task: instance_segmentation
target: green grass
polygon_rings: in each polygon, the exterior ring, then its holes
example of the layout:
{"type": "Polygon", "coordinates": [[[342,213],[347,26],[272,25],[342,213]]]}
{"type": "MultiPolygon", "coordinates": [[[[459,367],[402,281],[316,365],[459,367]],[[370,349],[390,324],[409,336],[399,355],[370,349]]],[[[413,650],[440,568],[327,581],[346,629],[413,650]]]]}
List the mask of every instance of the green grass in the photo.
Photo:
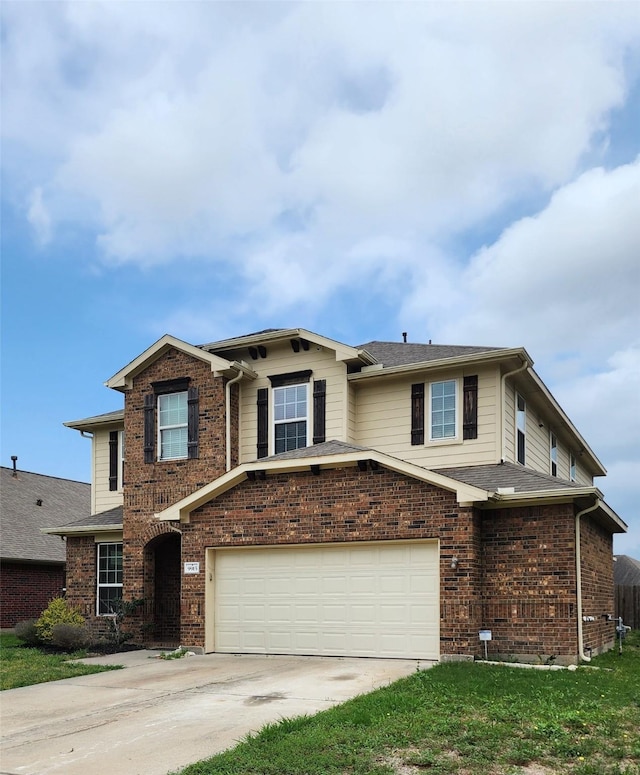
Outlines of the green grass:
{"type": "Polygon", "coordinates": [[[233,749],[184,769],[181,775],[419,775],[554,775],[559,772],[574,775],[640,775],[640,631],[627,637],[622,657],[613,651],[592,661],[603,669],[582,668],[576,671],[547,671],[472,663],[442,664],[314,716],[289,719],[268,726],[233,749]]]}
{"type": "Polygon", "coordinates": [[[49,653],[38,648],[24,646],[15,635],[3,633],[0,637],[0,689],[4,690],[100,672],[107,670],[118,669],[114,666],[86,665],[71,661],[86,656],[86,652],[62,653],[49,653]]]}

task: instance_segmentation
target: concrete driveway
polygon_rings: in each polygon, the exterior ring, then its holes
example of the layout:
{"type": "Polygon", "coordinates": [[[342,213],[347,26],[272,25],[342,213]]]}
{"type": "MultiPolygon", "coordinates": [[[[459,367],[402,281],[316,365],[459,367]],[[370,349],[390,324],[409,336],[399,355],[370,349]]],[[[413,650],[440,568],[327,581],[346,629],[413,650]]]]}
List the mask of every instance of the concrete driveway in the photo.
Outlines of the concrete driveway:
{"type": "Polygon", "coordinates": [[[4,691],[1,695],[1,742],[0,775],[163,775],[230,747],[247,734],[281,718],[314,713],[379,687],[432,664],[408,660],[210,654],[168,661],[157,659],[157,652],[142,651],[92,658],[84,661],[125,665],[127,669],[4,691]]]}

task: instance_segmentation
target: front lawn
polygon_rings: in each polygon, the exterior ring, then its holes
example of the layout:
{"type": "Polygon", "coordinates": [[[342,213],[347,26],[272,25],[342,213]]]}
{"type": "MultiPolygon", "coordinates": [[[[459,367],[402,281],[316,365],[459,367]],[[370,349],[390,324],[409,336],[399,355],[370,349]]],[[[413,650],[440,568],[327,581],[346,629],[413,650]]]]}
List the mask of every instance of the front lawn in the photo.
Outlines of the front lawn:
{"type": "Polygon", "coordinates": [[[15,635],[4,633],[0,635],[0,689],[3,690],[100,672],[118,668],[114,666],[87,665],[71,661],[86,656],[86,652],[62,653],[51,653],[35,647],[25,647],[15,635]]]}
{"type": "Polygon", "coordinates": [[[181,775],[473,775],[640,775],[640,631],[627,636],[622,657],[613,651],[592,661],[603,668],[597,670],[587,667],[573,671],[552,671],[468,663],[441,664],[312,717],[285,719],[249,737],[236,748],[186,768],[181,775]]]}

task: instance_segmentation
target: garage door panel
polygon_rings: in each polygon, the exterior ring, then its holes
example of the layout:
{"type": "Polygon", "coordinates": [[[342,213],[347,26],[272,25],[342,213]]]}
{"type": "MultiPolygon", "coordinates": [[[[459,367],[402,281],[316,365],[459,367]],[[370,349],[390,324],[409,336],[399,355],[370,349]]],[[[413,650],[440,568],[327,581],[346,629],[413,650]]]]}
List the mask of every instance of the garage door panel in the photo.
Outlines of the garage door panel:
{"type": "Polygon", "coordinates": [[[354,545],[221,550],[216,552],[214,591],[214,621],[216,650],[230,652],[406,657],[437,659],[439,655],[439,603],[438,548],[436,542],[407,542],[402,544],[354,545]]]}

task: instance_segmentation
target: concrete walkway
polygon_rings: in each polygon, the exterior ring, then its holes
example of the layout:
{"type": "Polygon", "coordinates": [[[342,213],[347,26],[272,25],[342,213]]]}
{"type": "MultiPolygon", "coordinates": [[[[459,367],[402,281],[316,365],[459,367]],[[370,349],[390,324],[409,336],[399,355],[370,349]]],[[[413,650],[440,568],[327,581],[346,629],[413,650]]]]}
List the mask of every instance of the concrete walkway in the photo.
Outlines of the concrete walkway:
{"type": "Polygon", "coordinates": [[[0,694],[1,726],[0,775],[165,775],[234,745],[248,733],[282,718],[314,713],[384,685],[433,663],[405,660],[209,654],[173,660],[157,659],[157,652],[139,651],[82,660],[89,663],[122,664],[125,669],[5,691],[0,694]]]}

